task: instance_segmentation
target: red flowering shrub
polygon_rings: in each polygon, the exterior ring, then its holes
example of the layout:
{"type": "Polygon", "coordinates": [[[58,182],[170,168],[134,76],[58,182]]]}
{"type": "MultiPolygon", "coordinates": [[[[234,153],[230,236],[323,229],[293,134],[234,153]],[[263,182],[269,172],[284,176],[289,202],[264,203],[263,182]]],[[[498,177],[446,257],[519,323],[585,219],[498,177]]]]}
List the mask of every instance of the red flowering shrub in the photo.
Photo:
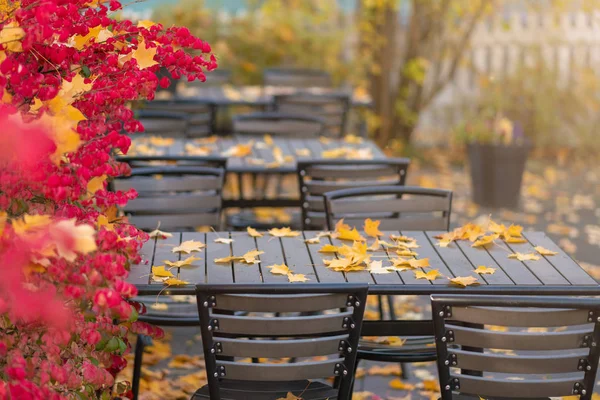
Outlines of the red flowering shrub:
{"type": "Polygon", "coordinates": [[[148,236],[127,223],[116,219],[116,207],[124,205],[135,193],[111,193],[106,190],[106,181],[127,171],[111,157],[116,151],[127,152],[131,140],[123,133],[143,130],[127,105],[131,100],[152,99],[159,83],[156,73],[160,67],[166,67],[174,78],[205,79],[203,71],[216,68],[216,62],[207,43],[191,35],[186,28],[167,28],[144,21],[137,24],[110,16],[122,6],[118,1],[88,0],[0,0],[0,121],[2,128],[0,135],[0,399],[110,398],[114,375],[125,367],[124,353],[130,348],[126,338],[128,331],[160,336],[161,330],[136,321],[137,311],[127,300],[136,294],[136,288],[125,282],[129,263],[139,262],[138,251],[148,236]],[[205,56],[190,56],[184,49],[200,50],[205,56]]]}

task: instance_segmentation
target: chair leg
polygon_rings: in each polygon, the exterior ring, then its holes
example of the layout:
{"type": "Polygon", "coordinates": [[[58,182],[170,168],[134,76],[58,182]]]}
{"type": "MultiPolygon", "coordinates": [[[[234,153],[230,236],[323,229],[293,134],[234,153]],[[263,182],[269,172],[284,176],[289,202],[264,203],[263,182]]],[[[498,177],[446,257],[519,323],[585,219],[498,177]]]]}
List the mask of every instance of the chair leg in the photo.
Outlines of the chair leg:
{"type": "Polygon", "coordinates": [[[151,344],[150,338],[143,335],[138,335],[135,346],[134,355],[134,361],[132,383],[132,388],[133,400],[137,400],[138,399],[141,374],[142,361],[143,357],[144,349],[146,346],[151,344]]]}
{"type": "Polygon", "coordinates": [[[384,320],[385,319],[383,307],[383,296],[379,295],[377,297],[378,304],[379,318],[380,320],[384,320]]]}
{"type": "Polygon", "coordinates": [[[410,379],[410,375],[409,368],[408,370],[409,364],[407,363],[402,363],[401,361],[400,365],[401,373],[401,378],[406,379],[404,380],[410,379]]]}

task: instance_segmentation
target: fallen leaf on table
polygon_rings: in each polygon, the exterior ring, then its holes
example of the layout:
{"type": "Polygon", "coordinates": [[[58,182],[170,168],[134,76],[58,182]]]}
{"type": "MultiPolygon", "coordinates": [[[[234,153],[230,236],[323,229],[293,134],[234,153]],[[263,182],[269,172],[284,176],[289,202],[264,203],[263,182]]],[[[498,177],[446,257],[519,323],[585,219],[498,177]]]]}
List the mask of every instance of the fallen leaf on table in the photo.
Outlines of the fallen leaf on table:
{"type": "Polygon", "coordinates": [[[272,146],[274,143],[272,136],[269,134],[265,134],[263,138],[264,141],[267,146],[272,146]]]}
{"type": "MultiPolygon", "coordinates": [[[[366,371],[367,375],[394,376],[392,375],[400,376],[402,371],[400,365],[396,364],[389,363],[383,366],[375,364],[366,371]]],[[[371,341],[379,343],[380,337],[364,337],[365,340],[371,341]]],[[[380,339],[388,339],[386,336],[380,339]]],[[[404,343],[406,340],[399,339],[404,343]]]]}
{"type": "Polygon", "coordinates": [[[242,256],[242,258],[246,263],[251,264],[259,263],[260,261],[255,259],[259,254],[264,254],[264,251],[255,250],[251,250],[246,253],[242,256]]]}
{"type": "Polygon", "coordinates": [[[191,256],[183,260],[177,261],[170,261],[166,260],[163,262],[171,267],[183,267],[191,265],[195,261],[201,260],[201,258],[191,256]]]}
{"type": "Polygon", "coordinates": [[[168,309],[168,304],[164,303],[154,303],[150,305],[150,309],[158,311],[167,311],[168,309]]]}
{"type": "Polygon", "coordinates": [[[410,269],[429,267],[430,266],[429,259],[430,258],[416,259],[407,259],[397,258],[391,260],[394,264],[394,266],[398,266],[405,265],[410,266],[410,269]]]}
{"type": "Polygon", "coordinates": [[[323,260],[324,264],[329,268],[337,272],[345,272],[358,271],[365,270],[365,267],[361,265],[356,263],[350,258],[339,258],[341,259],[323,260]]]}
{"type": "Polygon", "coordinates": [[[221,154],[226,157],[243,157],[247,156],[251,154],[254,143],[253,141],[248,142],[250,143],[244,144],[238,144],[229,148],[225,151],[221,154]]]}
{"type": "Polygon", "coordinates": [[[284,264],[277,265],[275,264],[265,267],[270,269],[270,273],[277,275],[288,275],[290,272],[289,268],[284,264]]]}
{"type": "Polygon", "coordinates": [[[310,279],[306,278],[304,274],[296,274],[290,273],[286,276],[288,276],[288,281],[292,283],[295,282],[305,282],[309,280],[310,279]]]}
{"type": "Polygon", "coordinates": [[[415,389],[415,386],[411,384],[404,382],[397,378],[390,381],[389,384],[390,387],[397,390],[406,390],[410,391],[415,389]]]}
{"type": "Polygon", "coordinates": [[[263,237],[263,234],[259,232],[255,229],[251,227],[248,226],[247,229],[247,233],[252,237],[263,237]]]}
{"type": "Polygon", "coordinates": [[[546,256],[551,256],[559,254],[558,252],[552,251],[541,246],[537,246],[533,248],[541,255],[546,256]]]}
{"type": "Polygon", "coordinates": [[[150,144],[154,146],[161,147],[165,147],[172,146],[174,143],[174,138],[165,138],[157,136],[151,136],[149,139],[150,144]]]}
{"type": "Polygon", "coordinates": [[[210,148],[205,146],[197,147],[191,144],[192,143],[187,143],[184,147],[185,154],[188,155],[205,156],[210,155],[211,151],[211,149],[210,148]]]}
{"type": "Polygon", "coordinates": [[[426,391],[440,392],[440,388],[438,380],[432,379],[430,380],[424,380],[422,381],[423,389],[426,391]]]}
{"type": "Polygon", "coordinates": [[[391,236],[390,234],[390,238],[395,241],[406,242],[411,242],[415,241],[415,239],[407,236],[401,235],[396,235],[392,234],[391,236]]]}
{"type": "Polygon", "coordinates": [[[398,242],[397,245],[400,248],[407,249],[411,249],[420,248],[415,239],[415,241],[407,242],[398,242]]]}
{"type": "Polygon", "coordinates": [[[319,244],[320,242],[320,237],[315,237],[313,238],[305,239],[304,242],[308,244],[319,244]]]}
{"type": "Polygon", "coordinates": [[[215,257],[214,262],[217,263],[229,263],[233,261],[236,261],[243,260],[243,258],[239,256],[226,256],[228,257],[216,258],[215,257]]]}
{"type": "Polygon", "coordinates": [[[172,277],[174,276],[172,272],[168,270],[166,270],[164,266],[152,266],[152,272],[153,276],[160,277],[172,277]]]}
{"type": "Polygon", "coordinates": [[[336,223],[335,227],[335,231],[338,232],[343,229],[348,230],[352,229],[351,228],[350,226],[344,223],[344,219],[342,218],[336,223]]]}
{"type": "Polygon", "coordinates": [[[173,286],[184,285],[189,284],[189,282],[182,280],[174,278],[169,278],[164,281],[164,283],[168,286],[173,286]]]}
{"type": "Polygon", "coordinates": [[[309,157],[311,153],[309,149],[305,148],[300,148],[302,149],[297,149],[295,150],[295,154],[299,157],[309,157]]]}
{"type": "Polygon", "coordinates": [[[479,284],[478,279],[472,276],[468,276],[466,277],[461,277],[449,278],[449,279],[451,283],[459,286],[464,287],[472,285],[479,284]]]}
{"type": "Polygon", "coordinates": [[[326,244],[318,250],[318,252],[323,253],[334,253],[338,252],[339,248],[338,247],[331,244],[326,244]]]}
{"type": "Polygon", "coordinates": [[[484,236],[477,240],[472,244],[472,247],[482,247],[493,243],[499,236],[498,234],[494,234],[490,235],[484,236]]]}
{"type": "Polygon", "coordinates": [[[517,259],[520,261],[536,261],[540,259],[539,256],[536,255],[532,253],[525,254],[517,252],[517,253],[507,255],[509,256],[507,257],[513,259],[517,259]]]}
{"type": "Polygon", "coordinates": [[[364,241],[365,240],[355,228],[351,230],[345,229],[341,228],[343,229],[337,230],[338,234],[337,238],[341,240],[343,240],[364,241]]]}
{"type": "Polygon", "coordinates": [[[283,228],[273,228],[268,231],[269,234],[276,237],[296,237],[298,236],[302,233],[298,231],[294,231],[289,227],[285,227],[283,228]]]}
{"type": "Polygon", "coordinates": [[[414,257],[418,256],[418,253],[405,249],[401,249],[403,250],[397,250],[396,253],[398,256],[405,257],[414,257]]]}
{"type": "Polygon", "coordinates": [[[452,239],[441,239],[435,244],[443,248],[447,248],[453,241],[452,239]]]}
{"type": "Polygon", "coordinates": [[[379,240],[377,238],[368,248],[369,251],[377,251],[381,249],[381,245],[379,240]]]}
{"type": "Polygon", "coordinates": [[[431,270],[426,273],[422,271],[415,271],[415,278],[418,279],[426,279],[430,281],[432,281],[443,275],[437,270],[431,270]]]}
{"type": "Polygon", "coordinates": [[[495,268],[488,267],[483,265],[479,266],[474,270],[475,273],[482,274],[494,274],[495,272],[495,268]]]}
{"type": "Polygon", "coordinates": [[[213,241],[216,243],[227,244],[231,244],[234,240],[235,239],[225,238],[218,238],[213,241]]]}
{"type": "Polygon", "coordinates": [[[174,253],[179,252],[183,252],[188,254],[192,252],[200,252],[202,248],[206,247],[205,244],[199,241],[189,240],[190,241],[186,241],[182,242],[179,246],[173,248],[172,251],[174,253]]]}
{"type": "Polygon", "coordinates": [[[160,231],[159,229],[155,229],[149,233],[149,237],[151,238],[155,238],[164,239],[169,238],[173,236],[171,233],[160,231]]]}
{"type": "Polygon", "coordinates": [[[293,394],[294,393],[288,392],[285,398],[281,397],[276,399],[277,400],[304,400],[300,397],[298,397],[293,394]]]}
{"type": "Polygon", "coordinates": [[[367,218],[364,223],[364,232],[369,236],[376,238],[383,236],[383,232],[379,231],[379,229],[380,221],[376,220],[372,220],[369,218],[367,218]]]}
{"type": "Polygon", "coordinates": [[[378,261],[372,261],[369,265],[367,269],[370,273],[375,274],[387,274],[392,272],[388,268],[384,268],[382,265],[382,261],[380,260],[376,260],[378,261]]]}

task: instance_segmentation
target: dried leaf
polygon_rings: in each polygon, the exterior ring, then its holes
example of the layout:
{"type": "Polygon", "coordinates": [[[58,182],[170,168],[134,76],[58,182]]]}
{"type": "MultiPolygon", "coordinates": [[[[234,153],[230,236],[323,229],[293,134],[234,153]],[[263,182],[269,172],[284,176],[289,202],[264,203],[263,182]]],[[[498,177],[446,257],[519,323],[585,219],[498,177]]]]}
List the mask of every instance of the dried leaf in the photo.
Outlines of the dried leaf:
{"type": "Polygon", "coordinates": [[[536,261],[540,259],[539,256],[538,256],[533,253],[524,254],[522,253],[517,252],[517,253],[508,255],[508,258],[514,259],[518,259],[520,261],[536,261]]]}
{"type": "Polygon", "coordinates": [[[483,237],[475,241],[472,245],[472,247],[483,247],[487,245],[491,244],[500,236],[497,234],[493,234],[491,235],[483,236],[483,237]]]}
{"type": "Polygon", "coordinates": [[[418,256],[418,253],[405,249],[401,249],[403,250],[397,250],[396,253],[398,256],[405,257],[414,257],[418,256]]]}
{"type": "Polygon", "coordinates": [[[182,280],[174,278],[169,278],[164,281],[164,283],[168,286],[173,286],[184,285],[189,284],[189,282],[182,280]]]}
{"type": "Polygon", "coordinates": [[[345,229],[341,228],[343,229],[338,230],[338,239],[342,240],[363,241],[365,240],[355,228],[351,230],[345,229]]]}
{"type": "Polygon", "coordinates": [[[174,276],[172,272],[168,270],[165,269],[165,266],[152,266],[152,272],[153,276],[158,277],[172,277],[174,276]]]}
{"type": "Polygon", "coordinates": [[[415,386],[411,384],[404,382],[397,378],[390,381],[389,384],[390,387],[397,390],[406,390],[410,391],[415,389],[415,386]]]}
{"type": "Polygon", "coordinates": [[[320,242],[320,238],[318,237],[313,237],[315,238],[311,238],[304,240],[305,243],[310,244],[319,244],[320,242]]]}
{"type": "Polygon", "coordinates": [[[288,392],[285,398],[281,397],[276,399],[277,400],[304,400],[300,397],[298,397],[293,394],[294,393],[288,392]]]}
{"type": "Polygon", "coordinates": [[[192,252],[200,252],[202,248],[206,247],[205,244],[199,241],[189,240],[190,241],[185,241],[183,242],[178,246],[172,249],[173,254],[174,253],[179,252],[183,252],[187,254],[189,254],[192,252]]]}
{"type": "Polygon", "coordinates": [[[527,240],[523,238],[508,236],[504,236],[504,241],[507,243],[512,244],[516,244],[527,243],[527,240]]]}
{"type": "Polygon", "coordinates": [[[155,229],[149,233],[149,237],[151,238],[155,238],[164,239],[169,238],[173,236],[171,233],[160,231],[159,229],[155,229]]]}
{"type": "Polygon", "coordinates": [[[290,273],[286,276],[288,276],[288,280],[290,283],[297,282],[305,282],[309,280],[304,274],[296,274],[290,273]]]}
{"type": "Polygon", "coordinates": [[[318,250],[318,252],[323,253],[334,253],[338,252],[339,248],[338,247],[331,244],[326,244],[318,250]]]}
{"type": "Polygon", "coordinates": [[[475,273],[480,274],[494,274],[496,269],[482,265],[480,266],[478,266],[474,271],[475,273]]]}
{"type": "Polygon", "coordinates": [[[247,229],[247,233],[252,237],[263,237],[263,234],[259,232],[255,229],[251,227],[248,226],[247,229]]]}
{"type": "Polygon", "coordinates": [[[215,243],[230,244],[234,241],[234,239],[226,238],[218,238],[214,240],[215,243]]]}
{"type": "Polygon", "coordinates": [[[201,260],[201,258],[191,256],[183,260],[177,261],[170,261],[166,260],[163,262],[171,267],[183,267],[191,265],[195,261],[201,260]]]}
{"type": "Polygon", "coordinates": [[[401,235],[393,235],[393,234],[389,236],[392,240],[402,242],[411,242],[415,241],[415,239],[407,236],[401,235]]]}
{"type": "Polygon", "coordinates": [[[273,228],[268,231],[269,234],[276,237],[296,237],[298,236],[302,233],[298,231],[294,231],[289,227],[285,227],[283,228],[273,228]]]}
{"type": "Polygon", "coordinates": [[[418,270],[420,271],[415,271],[415,278],[418,279],[428,279],[426,280],[432,281],[443,275],[437,270],[431,270],[426,273],[422,271],[418,270]]]}
{"type": "Polygon", "coordinates": [[[284,264],[279,264],[281,265],[274,264],[266,267],[270,269],[270,274],[281,275],[287,275],[291,272],[288,267],[284,264]]]}
{"type": "Polygon", "coordinates": [[[459,277],[451,278],[449,279],[451,283],[462,287],[479,284],[477,278],[476,278],[472,276],[469,276],[465,277],[459,277]]]}
{"type": "Polygon", "coordinates": [[[260,261],[261,260],[256,260],[256,257],[261,254],[264,254],[264,251],[255,250],[251,250],[246,253],[242,256],[242,258],[246,263],[251,264],[259,263],[260,261]]]}
{"type": "Polygon", "coordinates": [[[546,256],[551,256],[559,254],[558,252],[552,251],[541,246],[537,246],[533,248],[541,255],[546,256]]]}
{"type": "Polygon", "coordinates": [[[158,62],[154,60],[157,51],[157,47],[148,47],[144,41],[140,41],[136,49],[132,53],[132,58],[136,59],[138,65],[140,69],[144,69],[152,66],[158,64],[158,62]]]}
{"type": "Polygon", "coordinates": [[[367,269],[370,273],[375,274],[387,274],[392,272],[389,268],[391,267],[385,267],[385,269],[382,265],[382,261],[380,260],[376,260],[378,261],[372,261],[369,265],[367,269]]]}
{"type": "Polygon", "coordinates": [[[230,263],[233,261],[238,261],[244,258],[237,256],[226,256],[228,257],[219,258],[215,258],[214,261],[216,263],[230,263]]]}
{"type": "Polygon", "coordinates": [[[344,223],[344,219],[342,218],[336,223],[335,227],[335,231],[338,232],[342,229],[349,230],[352,228],[348,225],[344,223]]]}
{"type": "Polygon", "coordinates": [[[383,232],[379,231],[380,220],[372,220],[369,218],[367,218],[364,223],[364,232],[369,236],[376,238],[383,236],[383,232]]]}

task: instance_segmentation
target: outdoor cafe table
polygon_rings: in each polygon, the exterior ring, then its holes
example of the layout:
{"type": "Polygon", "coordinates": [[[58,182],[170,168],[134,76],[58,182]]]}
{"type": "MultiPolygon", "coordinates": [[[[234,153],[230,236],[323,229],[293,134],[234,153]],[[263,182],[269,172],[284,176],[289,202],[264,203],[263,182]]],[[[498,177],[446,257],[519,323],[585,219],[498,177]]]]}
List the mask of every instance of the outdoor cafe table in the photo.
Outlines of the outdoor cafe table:
{"type": "MultiPolygon", "coordinates": [[[[336,283],[343,285],[347,283],[369,282],[369,294],[394,295],[421,295],[453,293],[524,295],[600,295],[600,285],[543,232],[523,232],[528,243],[492,245],[486,248],[473,248],[470,242],[454,242],[445,248],[436,245],[437,240],[433,237],[442,232],[384,232],[386,238],[391,234],[401,234],[416,239],[418,258],[429,258],[430,267],[422,270],[437,269],[444,277],[431,281],[415,278],[414,270],[385,274],[372,274],[365,270],[353,272],[335,272],[324,265],[323,259],[335,258],[336,254],[317,252],[325,244],[339,245],[341,241],[323,236],[318,244],[309,244],[304,241],[315,237],[318,232],[306,231],[297,237],[272,237],[265,231],[262,237],[253,238],[246,232],[214,232],[206,233],[192,232],[174,233],[170,238],[149,240],[141,250],[142,262],[132,266],[128,281],[137,287],[140,295],[194,295],[195,284],[224,284],[249,283],[302,285],[304,283],[288,283],[288,276],[271,274],[266,267],[275,264],[286,264],[294,274],[304,274],[308,279],[307,284],[336,283]],[[201,252],[191,254],[201,258],[190,267],[175,268],[170,270],[176,277],[190,283],[186,285],[165,287],[162,282],[156,282],[151,279],[151,265],[164,265],[164,260],[176,261],[189,255],[171,252],[174,247],[187,240],[201,241],[207,245],[201,252]],[[259,256],[260,263],[251,265],[235,262],[224,264],[214,263],[215,259],[233,255],[240,256],[254,248],[265,252],[259,256]],[[539,256],[540,260],[523,262],[507,257],[512,252],[531,253],[536,245],[559,253],[552,256],[539,256]],[[450,284],[446,277],[458,277],[476,276],[480,284],[464,288],[450,284]],[[495,268],[495,274],[478,276],[473,270],[481,265],[495,268]],[[233,242],[226,244],[214,242],[219,238],[232,238],[233,242]]],[[[363,334],[378,336],[395,336],[404,334],[419,335],[432,334],[431,321],[391,321],[386,332],[374,332],[366,325],[363,334]]],[[[383,260],[383,266],[390,265],[389,258],[395,255],[392,251],[371,252],[373,260],[383,260]]]]}

